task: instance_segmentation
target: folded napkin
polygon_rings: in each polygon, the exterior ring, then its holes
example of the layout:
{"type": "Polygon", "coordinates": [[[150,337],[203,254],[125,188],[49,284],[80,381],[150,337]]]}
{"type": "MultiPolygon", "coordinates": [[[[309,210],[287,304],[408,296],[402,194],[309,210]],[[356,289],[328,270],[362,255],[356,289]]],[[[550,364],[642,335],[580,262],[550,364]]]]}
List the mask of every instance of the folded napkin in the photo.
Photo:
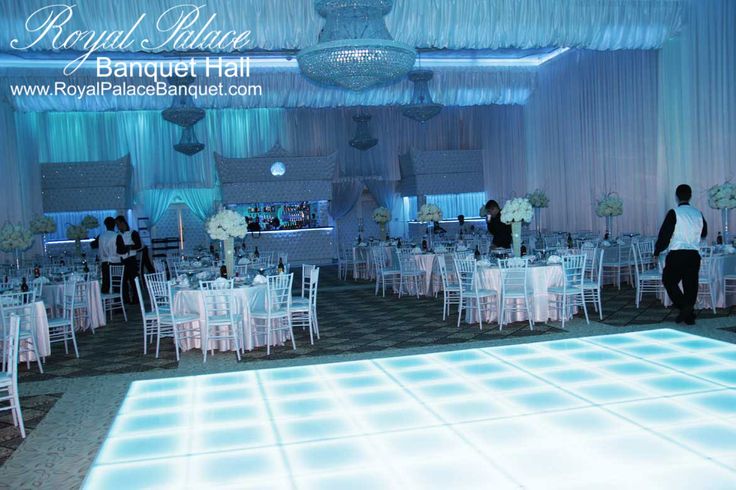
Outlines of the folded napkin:
{"type": "Polygon", "coordinates": [[[620,239],[618,239],[616,243],[619,245],[623,245],[625,244],[624,240],[620,239]]]}
{"type": "Polygon", "coordinates": [[[36,278],[31,282],[34,284],[48,284],[50,281],[47,277],[43,276],[36,278]]]}
{"type": "Polygon", "coordinates": [[[360,247],[366,247],[369,245],[365,242],[361,242],[361,243],[357,245],[360,247]]]}
{"type": "Polygon", "coordinates": [[[259,274],[254,277],[253,282],[254,285],[259,285],[266,284],[268,283],[268,279],[264,276],[259,274]]]}
{"type": "Polygon", "coordinates": [[[607,240],[605,240],[600,244],[605,247],[609,247],[611,246],[611,242],[607,240]]]}
{"type": "Polygon", "coordinates": [[[481,259],[480,261],[479,259],[476,263],[478,266],[489,267],[492,265],[489,259],[481,259]]]}
{"type": "Polygon", "coordinates": [[[422,249],[418,247],[415,247],[410,251],[414,254],[420,254],[422,253],[422,249]]]}
{"type": "Polygon", "coordinates": [[[70,280],[76,281],[80,281],[83,279],[83,275],[78,273],[73,273],[68,276],[69,281],[70,280]]]}
{"type": "Polygon", "coordinates": [[[466,251],[469,249],[467,247],[463,245],[460,245],[456,247],[456,251],[461,251],[459,252],[466,251]]]}
{"type": "Polygon", "coordinates": [[[582,245],[582,248],[595,248],[595,246],[593,242],[589,241],[585,241],[582,245]]]}
{"type": "Polygon", "coordinates": [[[735,247],[730,245],[726,245],[725,247],[724,245],[724,252],[729,254],[733,254],[736,253],[736,249],[735,247]]]}
{"type": "Polygon", "coordinates": [[[508,259],[507,264],[510,266],[523,266],[525,259],[524,259],[516,257],[508,259]]]}
{"type": "Polygon", "coordinates": [[[547,263],[550,264],[559,264],[562,262],[562,258],[560,256],[556,255],[552,255],[547,259],[547,263]]]}
{"type": "Polygon", "coordinates": [[[246,258],[248,257],[243,257],[238,260],[238,265],[247,265],[251,263],[250,259],[246,258]]]}
{"type": "Polygon", "coordinates": [[[446,253],[447,251],[446,247],[442,245],[439,245],[435,247],[435,252],[438,253],[446,253]]]}
{"type": "Polygon", "coordinates": [[[209,271],[202,271],[196,274],[197,279],[204,280],[206,280],[209,276],[210,275],[209,271]]]}

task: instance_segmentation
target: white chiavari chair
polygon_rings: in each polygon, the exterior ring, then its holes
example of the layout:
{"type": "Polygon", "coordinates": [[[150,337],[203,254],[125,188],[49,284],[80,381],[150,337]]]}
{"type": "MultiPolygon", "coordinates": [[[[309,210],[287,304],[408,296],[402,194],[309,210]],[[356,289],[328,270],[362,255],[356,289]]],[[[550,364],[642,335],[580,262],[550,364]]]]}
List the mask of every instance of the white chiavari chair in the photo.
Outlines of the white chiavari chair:
{"type": "Polygon", "coordinates": [[[643,295],[647,293],[652,293],[659,296],[663,289],[662,282],[662,275],[658,268],[653,255],[654,245],[651,241],[639,241],[632,244],[632,255],[634,260],[636,297],[636,307],[639,308],[643,295]]]}
{"type": "Polygon", "coordinates": [[[376,281],[375,292],[377,296],[380,285],[383,297],[385,297],[386,284],[387,280],[391,281],[392,288],[396,291],[396,280],[400,278],[401,272],[399,268],[397,268],[395,263],[392,263],[390,267],[389,264],[388,255],[385,247],[372,247],[371,252],[373,255],[373,264],[375,268],[376,281]]]}
{"type": "Polygon", "coordinates": [[[707,297],[710,301],[711,308],[714,315],[716,311],[715,271],[714,269],[715,263],[712,256],[703,256],[701,260],[698,283],[698,302],[701,306],[705,304],[703,300],[707,297]]]}
{"type": "Polygon", "coordinates": [[[522,258],[511,258],[509,259],[501,259],[498,263],[500,271],[501,281],[501,287],[499,321],[499,326],[501,331],[505,323],[512,323],[506,321],[506,314],[516,312],[522,312],[526,313],[530,329],[534,330],[533,309],[533,296],[528,283],[528,267],[529,263],[528,259],[522,258]]]}
{"type": "Polygon", "coordinates": [[[562,328],[564,328],[567,317],[572,317],[573,308],[577,306],[582,306],[587,324],[589,321],[583,287],[583,283],[585,271],[585,255],[568,255],[562,257],[563,278],[563,282],[562,286],[556,286],[548,288],[548,293],[554,296],[550,301],[551,306],[558,310],[558,314],[561,319],[562,328]]]}
{"type": "Polygon", "coordinates": [[[303,293],[301,298],[293,298],[291,308],[292,320],[293,326],[299,326],[309,329],[310,337],[310,344],[314,344],[314,334],[319,340],[319,330],[317,318],[317,296],[320,268],[311,266],[314,268],[308,270],[309,274],[306,289],[306,298],[303,293]]]}
{"type": "MultiPolygon", "coordinates": [[[[139,277],[135,277],[134,280],[137,294],[140,299],[140,306],[143,324],[143,345],[144,355],[148,354],[147,353],[148,344],[152,343],[156,335],[158,319],[153,302],[150,285],[148,288],[149,298],[151,298],[152,310],[147,312],[143,298],[144,298],[141,288],[139,277]]],[[[154,273],[152,274],[147,274],[143,277],[148,285],[151,276],[158,277],[160,273],[154,273]]]]}
{"type": "Polygon", "coordinates": [[[291,339],[294,351],[296,347],[292,326],[291,312],[292,294],[293,273],[267,276],[267,285],[266,304],[258,306],[251,311],[251,317],[254,322],[253,335],[257,336],[259,328],[258,322],[263,322],[262,330],[265,334],[267,347],[267,355],[270,355],[270,348],[275,334],[279,332],[288,332],[291,339]]]}
{"type": "Polygon", "coordinates": [[[26,354],[26,363],[27,369],[30,369],[30,358],[32,354],[35,357],[40,373],[43,373],[42,360],[38,349],[39,345],[36,332],[35,299],[32,292],[15,293],[5,294],[0,300],[0,315],[3,325],[3,345],[8,345],[6,331],[9,325],[9,321],[10,316],[14,315],[18,317],[20,321],[19,342],[18,354],[26,354]]]}
{"type": "Polygon", "coordinates": [[[65,354],[69,354],[68,343],[71,340],[76,357],[79,358],[78,346],[76,341],[75,326],[75,310],[76,312],[75,302],[77,294],[77,282],[72,280],[65,283],[63,288],[62,307],[62,316],[57,318],[48,319],[49,333],[49,344],[64,342],[65,354]]]}
{"type": "Polygon", "coordinates": [[[199,315],[192,313],[175,313],[173,310],[173,289],[169,282],[150,281],[149,283],[154,299],[154,307],[157,315],[156,350],[156,358],[159,357],[161,338],[173,338],[174,342],[177,362],[180,360],[180,343],[185,340],[200,338],[199,330],[195,325],[199,320],[199,315]]]}
{"type": "Polygon", "coordinates": [[[18,382],[17,378],[19,345],[20,339],[20,318],[14,315],[10,315],[7,320],[7,332],[4,337],[3,364],[2,372],[0,372],[0,401],[3,405],[6,401],[8,406],[1,406],[0,411],[11,410],[14,425],[19,428],[22,438],[26,437],[25,429],[22,415],[18,392],[18,382]]]}
{"type": "Polygon", "coordinates": [[[602,288],[603,264],[605,248],[596,248],[595,251],[592,265],[590,269],[591,274],[586,276],[583,282],[583,286],[585,301],[593,304],[595,311],[599,313],[599,318],[603,320],[602,303],[602,288]]]}
{"type": "Polygon", "coordinates": [[[466,318],[469,318],[470,309],[474,308],[478,316],[479,326],[482,331],[483,319],[483,313],[486,311],[491,312],[498,311],[498,294],[496,290],[481,288],[476,277],[477,273],[477,263],[473,258],[461,260],[455,258],[454,262],[461,289],[460,294],[460,300],[458,320],[457,326],[460,327],[463,309],[466,311],[466,318]]]}
{"type": "Polygon", "coordinates": [[[243,348],[243,342],[241,337],[243,317],[238,308],[238,303],[232,288],[227,289],[207,289],[202,291],[205,317],[205,321],[201,331],[203,362],[206,363],[208,349],[214,355],[215,349],[212,342],[233,342],[236,347],[236,358],[240,360],[240,353],[243,348]]]}
{"type": "MultiPolygon", "coordinates": [[[[460,300],[461,290],[458,278],[456,273],[450,274],[448,271],[446,257],[445,255],[441,254],[436,256],[442,282],[443,298],[443,321],[445,321],[450,314],[452,305],[460,305],[460,300]]],[[[459,309],[458,313],[461,317],[461,310],[459,309]]]]}
{"type": "Polygon", "coordinates": [[[425,272],[418,265],[414,252],[408,249],[396,249],[399,263],[399,298],[406,287],[407,294],[411,294],[410,286],[413,286],[416,298],[420,298],[421,286],[424,281],[425,272]]]}
{"type": "Polygon", "coordinates": [[[120,265],[110,265],[109,293],[102,294],[101,296],[104,308],[105,314],[109,313],[109,317],[112,321],[112,311],[121,310],[124,316],[125,323],[127,320],[127,315],[123,295],[123,284],[124,266],[120,265]]]}

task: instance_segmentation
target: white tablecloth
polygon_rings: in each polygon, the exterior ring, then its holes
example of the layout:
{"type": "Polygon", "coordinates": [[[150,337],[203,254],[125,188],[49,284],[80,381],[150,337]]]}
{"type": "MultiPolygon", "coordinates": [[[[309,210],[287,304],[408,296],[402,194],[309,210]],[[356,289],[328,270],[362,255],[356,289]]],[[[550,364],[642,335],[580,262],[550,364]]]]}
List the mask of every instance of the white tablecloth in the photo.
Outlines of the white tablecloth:
{"type": "MultiPolygon", "coordinates": [[[[245,348],[250,351],[255,347],[266,345],[265,335],[259,332],[254,344],[253,323],[249,313],[255,306],[265,306],[266,300],[266,285],[238,288],[234,290],[239,303],[239,308],[243,315],[242,333],[244,337],[245,348]]],[[[173,307],[175,313],[196,313],[201,317],[196,328],[200,328],[205,322],[204,300],[202,290],[180,290],[175,294],[173,307]]],[[[216,341],[214,348],[219,351],[227,351],[236,350],[235,344],[227,340],[216,341]]],[[[199,338],[183,341],[182,347],[184,351],[201,347],[201,342],[199,338]]],[[[272,340],[272,345],[278,345],[289,339],[288,333],[281,331],[272,340]]]]}
{"type": "MultiPolygon", "coordinates": [[[[547,293],[548,287],[563,286],[563,271],[560,264],[546,265],[532,266],[528,268],[528,287],[532,293],[533,303],[530,307],[532,311],[534,322],[545,322],[550,320],[554,321],[558,320],[557,310],[549,306],[550,298],[554,296],[547,293]]],[[[500,299],[501,285],[500,269],[494,266],[488,267],[480,266],[476,277],[479,282],[478,287],[486,289],[492,289],[498,292],[500,299]]],[[[477,309],[466,309],[466,322],[477,322],[477,309]]],[[[527,321],[527,314],[522,311],[516,311],[511,314],[512,321],[527,321]]],[[[484,322],[497,322],[497,316],[496,312],[485,312],[484,322]]],[[[518,300],[518,304],[523,304],[523,300],[518,300]]]]}
{"type": "MultiPolygon", "coordinates": [[[[49,329],[48,320],[44,303],[41,301],[34,302],[35,318],[35,330],[38,343],[37,349],[42,358],[50,356],[51,348],[49,338],[49,329]]],[[[31,353],[23,353],[19,355],[19,362],[25,362],[29,358],[28,360],[35,361],[35,356],[31,353]]]]}
{"type": "MultiPolygon", "coordinates": [[[[88,288],[89,323],[85,325],[78,321],[75,326],[77,330],[82,330],[95,329],[106,325],[106,318],[101,298],[100,282],[95,280],[87,282],[88,288]]],[[[43,300],[47,307],[58,314],[61,314],[61,310],[63,303],[63,295],[64,285],[59,283],[52,283],[44,285],[42,293],[43,300]]]]}
{"type": "MultiPolygon", "coordinates": [[[[726,297],[724,286],[724,276],[728,274],[736,274],[736,254],[719,254],[712,256],[713,264],[713,271],[714,275],[712,284],[714,289],[717,308],[725,308],[736,304],[736,294],[732,294],[726,297]]],[[[698,308],[710,309],[712,307],[711,303],[710,296],[706,294],[699,295],[699,303],[695,306],[698,308]]],[[[670,306],[672,303],[666,292],[663,292],[663,302],[665,306],[670,306]]]]}

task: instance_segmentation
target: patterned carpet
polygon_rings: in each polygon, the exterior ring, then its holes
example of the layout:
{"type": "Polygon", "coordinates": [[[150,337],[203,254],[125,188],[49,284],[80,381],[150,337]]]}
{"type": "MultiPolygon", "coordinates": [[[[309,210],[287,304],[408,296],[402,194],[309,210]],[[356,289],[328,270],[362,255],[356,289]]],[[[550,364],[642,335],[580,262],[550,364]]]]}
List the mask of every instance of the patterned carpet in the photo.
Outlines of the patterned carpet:
{"type": "MultiPolygon", "coordinates": [[[[43,395],[24,397],[21,398],[21,410],[25,424],[25,428],[27,435],[31,433],[52,408],[57,401],[61,398],[62,394],[47,394],[43,395]]],[[[23,442],[19,430],[14,425],[10,411],[0,412],[0,467],[10,457],[15,449],[23,442]]]]}
{"type": "MultiPolygon", "coordinates": [[[[495,323],[480,331],[477,325],[462,324],[460,329],[456,327],[456,312],[446,321],[442,322],[442,298],[388,297],[374,296],[373,283],[366,281],[339,281],[334,267],[325,267],[321,270],[318,314],[321,338],[310,346],[308,332],[299,329],[295,333],[297,350],[292,350],[290,343],[272,348],[270,359],[312,358],[320,356],[370,352],[444,344],[454,344],[513,337],[537,336],[560,331],[559,324],[538,324],[532,332],[527,323],[521,322],[506,326],[501,332],[495,323]]],[[[44,374],[40,374],[33,363],[28,371],[24,365],[20,366],[21,382],[45,380],[61,377],[76,377],[170,369],[177,367],[172,341],[168,339],[163,342],[161,356],[158,360],[151,354],[142,356],[142,335],[139,310],[129,308],[129,323],[117,319],[95,333],[80,334],[78,339],[81,358],[65,355],[61,344],[53,345],[53,355],[47,359],[44,374]]],[[[635,307],[633,290],[625,285],[620,291],[612,287],[604,289],[604,323],[615,326],[657,323],[674,319],[674,314],[651,295],[646,297],[639,309],[635,307]]],[[[265,347],[246,353],[241,362],[246,363],[267,358],[265,347]]],[[[736,307],[719,310],[715,316],[710,310],[698,313],[700,318],[724,317],[736,313],[736,307]]],[[[590,320],[599,320],[591,307],[590,320]]],[[[294,284],[299,285],[299,274],[297,270],[294,284]]],[[[231,355],[226,352],[215,355],[231,355]]]]}

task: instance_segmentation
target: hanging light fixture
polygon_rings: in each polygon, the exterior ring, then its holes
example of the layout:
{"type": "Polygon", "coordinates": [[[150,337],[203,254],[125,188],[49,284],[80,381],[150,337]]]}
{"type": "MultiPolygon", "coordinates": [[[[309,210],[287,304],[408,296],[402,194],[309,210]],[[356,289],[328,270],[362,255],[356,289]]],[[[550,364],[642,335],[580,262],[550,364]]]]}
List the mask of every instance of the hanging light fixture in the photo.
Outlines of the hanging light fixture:
{"type": "Polygon", "coordinates": [[[199,142],[192,127],[185,127],[183,130],[180,142],[174,145],[175,150],[186,155],[191,156],[201,151],[205,148],[204,144],[199,142]]]}
{"type": "Polygon", "coordinates": [[[433,77],[433,71],[429,70],[419,69],[409,72],[408,77],[414,84],[414,90],[412,99],[410,104],[403,107],[402,114],[407,117],[423,123],[439,114],[444,106],[434,102],[428,87],[428,83],[433,77]]]}
{"type": "Polygon", "coordinates": [[[319,83],[338,86],[358,91],[401,78],[413,67],[417,52],[410,46],[394,41],[385,24],[384,16],[390,12],[393,6],[393,0],[315,0],[315,7],[319,14],[325,18],[325,24],[319,36],[318,44],[304,49],[298,54],[297,59],[302,72],[305,76],[319,83]]]}
{"type": "Polygon", "coordinates": [[[350,145],[358,150],[365,151],[373,147],[377,144],[378,140],[371,135],[369,125],[371,118],[369,114],[360,113],[352,117],[357,124],[355,137],[349,141],[350,145]]]}
{"type": "MultiPolygon", "coordinates": [[[[167,121],[185,128],[188,128],[194,125],[205,117],[205,110],[195,106],[192,96],[185,90],[179,90],[173,99],[172,106],[162,112],[163,118],[167,121]]],[[[194,78],[190,76],[185,77],[172,77],[168,79],[169,85],[180,87],[187,87],[194,82],[194,78]]]]}

